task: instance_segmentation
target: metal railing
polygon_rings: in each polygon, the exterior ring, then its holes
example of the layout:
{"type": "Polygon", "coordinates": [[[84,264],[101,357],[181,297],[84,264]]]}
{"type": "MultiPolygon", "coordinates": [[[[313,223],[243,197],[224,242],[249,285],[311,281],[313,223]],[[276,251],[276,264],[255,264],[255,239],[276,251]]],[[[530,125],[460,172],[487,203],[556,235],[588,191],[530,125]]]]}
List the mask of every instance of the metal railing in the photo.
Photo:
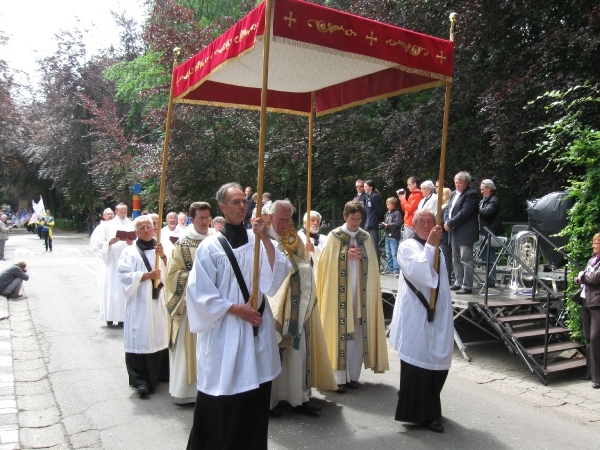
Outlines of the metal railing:
{"type": "MultiPolygon", "coordinates": [[[[548,359],[549,329],[551,296],[555,300],[560,300],[554,291],[538,276],[539,260],[539,238],[536,242],[536,250],[535,254],[536,260],[534,271],[527,265],[487,227],[483,227],[486,233],[483,243],[486,247],[486,278],[484,303],[487,308],[488,302],[488,281],[487,277],[490,272],[491,239],[494,239],[495,243],[499,244],[507,254],[515,260],[534,280],[534,286],[532,290],[532,299],[534,302],[537,288],[537,282],[547,292],[545,309],[546,317],[544,342],[543,365],[543,369],[546,373],[548,359]]],[[[537,235],[541,235],[538,230],[533,230],[537,235]]],[[[520,353],[521,349],[517,347],[520,353]]]]}

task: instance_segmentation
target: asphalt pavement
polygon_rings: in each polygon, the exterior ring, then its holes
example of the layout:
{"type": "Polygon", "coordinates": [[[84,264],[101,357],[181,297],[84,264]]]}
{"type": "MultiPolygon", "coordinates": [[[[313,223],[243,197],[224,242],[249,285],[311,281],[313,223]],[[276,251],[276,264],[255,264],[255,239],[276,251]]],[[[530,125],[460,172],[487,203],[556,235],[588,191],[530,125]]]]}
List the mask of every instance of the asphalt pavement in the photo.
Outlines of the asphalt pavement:
{"type": "MultiPolygon", "coordinates": [[[[192,421],[193,406],[179,406],[173,403],[164,384],[147,399],[140,399],[129,386],[125,367],[121,328],[108,326],[98,319],[97,268],[100,260],[93,255],[86,234],[55,232],[54,252],[46,252],[38,237],[23,231],[14,231],[6,247],[7,261],[0,262],[0,269],[21,260],[27,261],[30,280],[24,284],[25,298],[7,301],[0,296],[0,449],[35,448],[70,449],[185,449],[192,421]]],[[[417,426],[393,421],[399,377],[399,363],[394,351],[389,349],[390,371],[384,374],[363,371],[360,388],[341,394],[315,391],[313,401],[324,408],[320,417],[303,416],[288,408],[282,417],[271,419],[269,429],[269,449],[415,449],[428,448],[461,449],[536,449],[597,448],[600,435],[600,393],[582,380],[577,372],[558,375],[544,387],[517,357],[509,354],[501,343],[469,347],[470,362],[465,361],[457,350],[442,396],[444,434],[436,434],[417,426]]]]}

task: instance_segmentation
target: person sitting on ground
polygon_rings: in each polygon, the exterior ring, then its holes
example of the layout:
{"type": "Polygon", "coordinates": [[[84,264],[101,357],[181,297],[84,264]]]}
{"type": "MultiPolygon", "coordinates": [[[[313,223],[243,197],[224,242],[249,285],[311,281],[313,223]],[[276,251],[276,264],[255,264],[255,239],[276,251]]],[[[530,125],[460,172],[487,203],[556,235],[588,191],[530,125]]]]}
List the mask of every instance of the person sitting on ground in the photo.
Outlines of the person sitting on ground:
{"type": "Polygon", "coordinates": [[[20,292],[23,281],[29,280],[29,276],[27,272],[26,264],[23,260],[13,265],[9,266],[0,272],[0,294],[8,298],[20,298],[24,296],[20,292]]]}

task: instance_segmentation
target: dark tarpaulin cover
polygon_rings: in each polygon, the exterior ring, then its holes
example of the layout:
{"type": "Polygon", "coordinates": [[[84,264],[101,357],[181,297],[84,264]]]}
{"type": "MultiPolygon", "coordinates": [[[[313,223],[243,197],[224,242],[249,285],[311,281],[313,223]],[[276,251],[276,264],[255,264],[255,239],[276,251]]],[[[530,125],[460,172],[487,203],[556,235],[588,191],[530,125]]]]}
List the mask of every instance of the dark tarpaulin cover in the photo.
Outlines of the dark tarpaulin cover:
{"type": "MultiPolygon", "coordinates": [[[[538,230],[558,247],[566,245],[568,241],[568,237],[560,237],[552,236],[563,230],[566,226],[568,222],[567,212],[573,205],[573,199],[568,196],[567,192],[562,191],[551,193],[537,200],[527,200],[530,226],[538,230]]],[[[541,240],[540,247],[543,256],[552,266],[556,268],[564,266],[566,262],[565,258],[559,253],[555,251],[553,246],[541,240]]]]}

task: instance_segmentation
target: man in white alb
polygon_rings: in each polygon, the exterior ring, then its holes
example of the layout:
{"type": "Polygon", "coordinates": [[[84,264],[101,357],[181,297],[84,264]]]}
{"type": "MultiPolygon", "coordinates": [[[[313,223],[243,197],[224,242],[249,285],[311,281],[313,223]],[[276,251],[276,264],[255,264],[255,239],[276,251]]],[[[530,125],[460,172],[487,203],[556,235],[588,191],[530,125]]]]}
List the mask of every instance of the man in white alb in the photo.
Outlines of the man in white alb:
{"type": "Polygon", "coordinates": [[[101,253],[105,262],[105,274],[108,293],[101,301],[99,316],[100,320],[105,321],[109,326],[116,322],[122,327],[125,317],[125,307],[126,301],[118,274],[118,264],[120,256],[125,249],[133,244],[133,240],[126,238],[122,239],[116,236],[118,231],[135,231],[133,223],[127,216],[128,207],[124,204],[120,204],[115,207],[116,216],[106,224],[106,233],[108,238],[107,245],[102,247],[101,253]]]}
{"type": "Polygon", "coordinates": [[[218,190],[216,198],[227,222],[220,232],[205,239],[198,248],[188,283],[186,298],[191,332],[197,333],[197,394],[193,425],[187,449],[219,449],[223,450],[254,449],[267,449],[270,395],[272,380],[281,372],[281,367],[272,312],[262,293],[274,296],[292,267],[285,255],[276,249],[269,237],[263,219],[255,218],[252,230],[247,230],[243,224],[246,212],[247,197],[238,183],[227,183],[218,190]],[[260,248],[258,272],[258,311],[251,306],[254,278],[254,261],[255,235],[259,236],[260,248]],[[248,294],[243,294],[231,260],[239,269],[239,274],[248,294]]]}

